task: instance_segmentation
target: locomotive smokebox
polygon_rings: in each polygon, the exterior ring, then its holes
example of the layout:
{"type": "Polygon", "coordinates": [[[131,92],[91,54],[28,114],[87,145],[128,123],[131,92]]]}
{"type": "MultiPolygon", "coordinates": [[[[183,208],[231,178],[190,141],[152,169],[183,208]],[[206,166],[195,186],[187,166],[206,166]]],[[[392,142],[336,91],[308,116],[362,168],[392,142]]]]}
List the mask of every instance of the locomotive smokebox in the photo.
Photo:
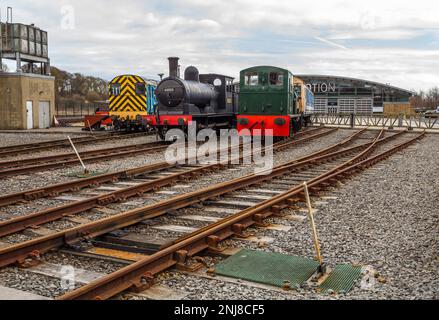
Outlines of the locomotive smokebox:
{"type": "Polygon", "coordinates": [[[187,81],[193,81],[200,82],[199,73],[198,69],[197,68],[193,66],[189,66],[185,71],[184,79],[187,81]]]}
{"type": "Polygon", "coordinates": [[[168,58],[169,62],[169,76],[172,77],[177,78],[178,76],[179,58],[177,57],[170,57],[168,58]]]}

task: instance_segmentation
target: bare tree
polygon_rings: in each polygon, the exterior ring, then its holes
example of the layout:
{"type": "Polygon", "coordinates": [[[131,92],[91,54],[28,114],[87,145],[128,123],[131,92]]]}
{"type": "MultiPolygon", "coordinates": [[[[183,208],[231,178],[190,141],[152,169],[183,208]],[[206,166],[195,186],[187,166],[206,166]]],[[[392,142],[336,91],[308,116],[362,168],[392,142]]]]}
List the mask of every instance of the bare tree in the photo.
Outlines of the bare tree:
{"type": "Polygon", "coordinates": [[[436,109],[439,105],[439,89],[438,87],[434,87],[426,91],[419,91],[411,100],[411,102],[415,109],[418,109],[426,111],[427,110],[431,110],[436,109]]]}

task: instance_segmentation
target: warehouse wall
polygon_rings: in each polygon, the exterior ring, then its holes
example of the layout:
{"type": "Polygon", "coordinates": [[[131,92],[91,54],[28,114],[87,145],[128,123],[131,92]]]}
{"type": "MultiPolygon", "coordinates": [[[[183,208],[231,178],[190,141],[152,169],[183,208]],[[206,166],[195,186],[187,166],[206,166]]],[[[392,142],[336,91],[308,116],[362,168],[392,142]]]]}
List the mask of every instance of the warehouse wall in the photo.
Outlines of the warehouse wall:
{"type": "Polygon", "coordinates": [[[384,115],[387,116],[395,116],[404,115],[408,116],[415,115],[414,109],[412,105],[409,103],[403,103],[399,102],[393,103],[385,102],[384,105],[384,115]]]}
{"type": "Polygon", "coordinates": [[[32,100],[33,110],[33,127],[38,129],[40,120],[39,109],[41,102],[48,102],[50,109],[50,125],[52,125],[55,112],[55,88],[54,77],[43,76],[30,74],[7,74],[0,74],[0,130],[27,130],[27,124],[26,103],[32,100]]]}

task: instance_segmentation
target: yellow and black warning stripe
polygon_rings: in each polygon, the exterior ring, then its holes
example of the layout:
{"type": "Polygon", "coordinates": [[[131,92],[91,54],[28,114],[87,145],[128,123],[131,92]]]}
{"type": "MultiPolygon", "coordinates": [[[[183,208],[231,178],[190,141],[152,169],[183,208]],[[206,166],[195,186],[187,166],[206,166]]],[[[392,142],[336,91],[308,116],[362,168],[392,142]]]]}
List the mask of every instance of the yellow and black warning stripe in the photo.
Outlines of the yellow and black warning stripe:
{"type": "Polygon", "coordinates": [[[109,85],[109,99],[110,103],[109,107],[110,115],[114,115],[126,118],[127,117],[134,119],[138,114],[145,115],[147,114],[147,100],[146,91],[140,94],[136,89],[136,85],[140,83],[141,84],[146,85],[146,81],[141,77],[134,75],[122,75],[114,78],[109,85]]]}

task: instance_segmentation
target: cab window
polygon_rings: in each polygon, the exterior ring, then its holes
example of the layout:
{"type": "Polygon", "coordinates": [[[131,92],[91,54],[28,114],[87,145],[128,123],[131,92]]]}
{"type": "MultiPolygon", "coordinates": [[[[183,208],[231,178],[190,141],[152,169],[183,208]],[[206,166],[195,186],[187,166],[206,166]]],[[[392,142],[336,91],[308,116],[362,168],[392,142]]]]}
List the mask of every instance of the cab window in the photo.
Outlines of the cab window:
{"type": "Polygon", "coordinates": [[[146,87],[144,83],[137,83],[136,86],[136,94],[139,95],[145,95],[146,91],[146,87]]]}
{"type": "Polygon", "coordinates": [[[273,86],[283,86],[284,82],[284,75],[280,73],[275,72],[271,72],[269,75],[269,84],[273,86]]]}
{"type": "Polygon", "coordinates": [[[112,84],[110,88],[110,92],[112,96],[116,96],[120,95],[121,91],[120,86],[120,84],[112,84]]]}
{"type": "Polygon", "coordinates": [[[259,77],[257,72],[249,72],[245,74],[245,85],[250,86],[257,86],[259,83],[259,77]]]}

